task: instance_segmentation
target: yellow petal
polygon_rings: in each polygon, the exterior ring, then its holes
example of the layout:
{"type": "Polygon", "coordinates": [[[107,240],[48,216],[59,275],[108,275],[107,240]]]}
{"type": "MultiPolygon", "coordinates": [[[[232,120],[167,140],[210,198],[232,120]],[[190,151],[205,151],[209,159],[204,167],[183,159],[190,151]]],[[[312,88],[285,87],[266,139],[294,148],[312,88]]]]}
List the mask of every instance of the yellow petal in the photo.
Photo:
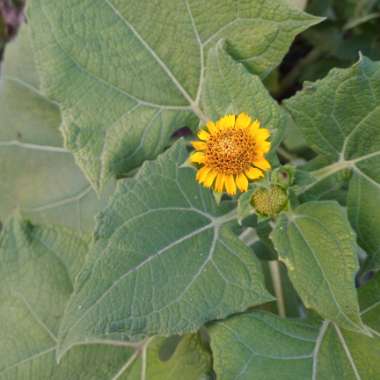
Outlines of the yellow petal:
{"type": "Polygon", "coordinates": [[[189,158],[192,163],[203,163],[205,159],[205,154],[202,152],[195,152],[190,155],[190,158],[189,158]]]}
{"type": "Polygon", "coordinates": [[[211,169],[209,167],[205,166],[203,167],[197,171],[196,176],[196,180],[201,183],[203,183],[206,179],[211,169]]]}
{"type": "Polygon", "coordinates": [[[249,125],[249,130],[252,136],[255,136],[256,132],[259,130],[260,126],[260,122],[258,120],[254,120],[250,126],[249,125]]]}
{"type": "Polygon", "coordinates": [[[223,117],[217,122],[217,127],[220,129],[228,129],[234,127],[235,123],[235,115],[231,114],[223,117]]]}
{"type": "Polygon", "coordinates": [[[248,180],[246,176],[243,174],[241,174],[236,177],[236,184],[240,191],[245,192],[248,190],[248,180]]]}
{"type": "Polygon", "coordinates": [[[207,176],[204,182],[204,186],[208,188],[210,188],[212,185],[217,175],[217,172],[215,170],[211,170],[207,175],[207,176]]]}
{"type": "Polygon", "coordinates": [[[244,113],[240,113],[236,120],[236,124],[235,124],[237,128],[246,128],[250,125],[251,121],[251,117],[248,114],[244,113]]]}
{"type": "Polygon", "coordinates": [[[255,132],[255,136],[254,136],[257,141],[264,141],[270,137],[270,131],[268,129],[264,128],[260,128],[255,132]]]}
{"type": "Polygon", "coordinates": [[[197,150],[201,150],[199,151],[206,150],[207,148],[207,144],[205,142],[201,141],[192,141],[192,146],[197,150]]]}
{"type": "Polygon", "coordinates": [[[234,178],[232,175],[227,175],[225,181],[226,189],[228,194],[231,195],[235,195],[236,193],[236,186],[234,178]]]}
{"type": "Polygon", "coordinates": [[[269,152],[271,147],[271,143],[266,141],[260,141],[262,142],[258,142],[256,146],[258,153],[265,153],[269,152]]]}
{"type": "Polygon", "coordinates": [[[210,121],[207,122],[207,127],[209,131],[212,135],[216,134],[218,131],[218,129],[214,122],[210,121]]]}
{"type": "Polygon", "coordinates": [[[225,175],[221,174],[218,174],[216,178],[215,186],[214,187],[216,192],[223,192],[224,188],[225,180],[225,175]]]}
{"type": "Polygon", "coordinates": [[[263,170],[264,171],[271,169],[271,165],[266,159],[262,158],[262,159],[257,160],[252,163],[258,168],[263,170]]]}
{"type": "Polygon", "coordinates": [[[200,140],[207,141],[210,136],[210,134],[206,131],[203,129],[201,129],[197,134],[197,135],[200,140]]]}
{"type": "Polygon", "coordinates": [[[251,167],[249,169],[245,171],[245,173],[248,178],[254,180],[263,177],[263,172],[259,169],[251,167]]]}

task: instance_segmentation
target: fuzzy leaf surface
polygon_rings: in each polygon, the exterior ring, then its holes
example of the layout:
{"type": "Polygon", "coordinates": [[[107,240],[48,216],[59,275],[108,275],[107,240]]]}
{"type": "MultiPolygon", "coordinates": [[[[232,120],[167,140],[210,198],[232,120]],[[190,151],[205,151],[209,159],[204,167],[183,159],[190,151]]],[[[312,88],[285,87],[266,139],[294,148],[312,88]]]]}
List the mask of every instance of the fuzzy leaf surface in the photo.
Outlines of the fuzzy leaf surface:
{"type": "Polygon", "coordinates": [[[225,321],[216,323],[209,328],[211,339],[211,346],[214,357],[214,367],[219,380],[229,380],[233,379],[248,380],[255,378],[269,380],[302,380],[310,378],[313,361],[312,357],[318,332],[318,327],[298,320],[286,320],[265,312],[252,312],[254,313],[234,317],[225,321]]]}
{"type": "Polygon", "coordinates": [[[303,380],[307,379],[318,380],[372,380],[380,377],[380,367],[378,359],[380,354],[380,275],[359,290],[359,295],[362,319],[372,333],[372,337],[344,329],[329,321],[320,322],[308,320],[286,319],[264,312],[256,312],[231,318],[225,321],[212,324],[209,330],[214,361],[214,368],[219,379],[224,380],[238,379],[243,380],[249,380],[256,377],[260,379],[271,380],[303,380]]]}
{"type": "Polygon", "coordinates": [[[154,161],[145,163],[134,179],[121,181],[107,208],[100,214],[95,235],[95,243],[84,270],[79,277],[76,289],[67,309],[60,333],[61,354],[75,343],[102,338],[113,339],[137,339],[149,335],[166,335],[195,331],[207,321],[222,318],[228,315],[271,300],[271,295],[266,291],[259,262],[246,246],[236,237],[225,223],[236,219],[235,211],[229,206],[217,206],[211,192],[197,184],[193,167],[180,166],[187,156],[184,143],[180,141],[154,161]]]}
{"type": "MultiPolygon", "coordinates": [[[[314,172],[317,176],[313,184],[307,186],[306,189],[311,191],[337,173],[348,169],[352,171],[347,204],[350,220],[358,235],[360,245],[379,263],[380,247],[380,213],[378,205],[380,200],[380,64],[362,56],[358,63],[347,69],[334,69],[322,80],[312,83],[307,83],[304,89],[285,103],[310,146],[329,162],[329,165],[314,172]]],[[[326,191],[325,186],[320,189],[326,191]]]]}
{"type": "Polygon", "coordinates": [[[90,185],[77,166],[71,153],[62,148],[63,141],[59,129],[61,120],[58,106],[41,94],[39,79],[35,69],[33,54],[28,37],[28,27],[24,25],[16,40],[8,45],[0,84],[0,170],[1,174],[0,189],[0,220],[5,221],[17,207],[22,213],[37,222],[60,224],[75,228],[80,231],[90,231],[94,224],[94,213],[100,209],[102,202],[98,200],[90,185]]]}
{"type": "Polygon", "coordinates": [[[313,368],[313,380],[328,380],[332,379],[341,380],[372,380],[380,377],[380,364],[378,359],[380,355],[380,277],[379,275],[358,291],[359,295],[361,310],[361,316],[364,322],[372,333],[372,337],[367,336],[343,329],[332,323],[326,321],[322,326],[318,338],[318,344],[315,351],[315,360],[313,368]]]}
{"type": "Polygon", "coordinates": [[[0,380],[64,380],[69,379],[98,380],[111,379],[124,366],[131,354],[131,349],[96,345],[76,347],[57,366],[56,359],[57,335],[61,318],[67,301],[73,289],[73,281],[83,263],[87,249],[87,243],[68,230],[56,227],[34,225],[24,221],[19,217],[14,217],[4,227],[0,239],[0,380]]]}
{"type": "Polygon", "coordinates": [[[278,219],[273,235],[274,244],[279,254],[280,260],[284,262],[288,269],[290,278],[306,307],[313,308],[326,319],[334,321],[339,325],[353,331],[365,331],[360,318],[359,307],[355,285],[355,276],[359,268],[356,252],[355,235],[349,223],[343,208],[333,201],[325,201],[323,202],[311,202],[305,203],[298,207],[290,214],[282,213],[278,219]]]}
{"type": "Polygon", "coordinates": [[[229,53],[255,73],[265,75],[278,65],[296,35],[310,26],[319,22],[318,18],[291,7],[284,0],[251,0],[227,1],[173,0],[143,2],[136,0],[31,0],[28,12],[33,32],[34,47],[44,90],[48,96],[58,102],[62,111],[64,136],[67,148],[74,153],[77,161],[94,187],[98,189],[111,177],[120,176],[141,164],[144,160],[156,157],[165,147],[172,133],[183,126],[195,126],[198,118],[205,121],[208,117],[200,107],[200,98],[208,50],[220,39],[227,40],[229,53]]]}

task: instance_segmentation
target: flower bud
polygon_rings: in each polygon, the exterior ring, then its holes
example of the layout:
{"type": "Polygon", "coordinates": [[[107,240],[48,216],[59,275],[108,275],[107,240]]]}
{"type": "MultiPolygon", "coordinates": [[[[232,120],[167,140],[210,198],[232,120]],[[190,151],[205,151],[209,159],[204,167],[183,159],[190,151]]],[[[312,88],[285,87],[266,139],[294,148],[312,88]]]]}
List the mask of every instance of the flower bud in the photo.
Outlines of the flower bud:
{"type": "Polygon", "coordinates": [[[285,189],[286,189],[292,185],[294,181],[295,175],[295,168],[290,165],[285,165],[273,171],[272,176],[272,183],[276,184],[280,186],[285,189]]]}
{"type": "Polygon", "coordinates": [[[256,189],[252,196],[251,201],[252,206],[254,207],[257,213],[263,216],[267,217],[271,217],[276,215],[286,207],[288,202],[288,197],[287,193],[281,186],[277,185],[272,185],[268,188],[261,187],[256,189]]]}

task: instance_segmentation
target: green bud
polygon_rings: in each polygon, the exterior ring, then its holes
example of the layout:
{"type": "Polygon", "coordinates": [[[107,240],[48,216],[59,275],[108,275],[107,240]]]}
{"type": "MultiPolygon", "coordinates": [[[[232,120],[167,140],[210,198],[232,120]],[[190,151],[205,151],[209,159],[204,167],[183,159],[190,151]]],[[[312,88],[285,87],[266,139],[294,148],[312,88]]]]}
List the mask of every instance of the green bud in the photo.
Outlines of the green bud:
{"type": "Polygon", "coordinates": [[[272,172],[272,183],[277,184],[285,189],[286,189],[292,185],[294,181],[295,177],[295,169],[293,166],[289,165],[283,165],[285,166],[280,167],[272,172]]]}
{"type": "Polygon", "coordinates": [[[267,217],[271,217],[276,215],[285,208],[288,202],[288,196],[286,191],[281,186],[277,185],[272,185],[268,188],[261,187],[256,189],[252,196],[251,201],[252,206],[254,207],[257,213],[263,216],[267,217]]]}

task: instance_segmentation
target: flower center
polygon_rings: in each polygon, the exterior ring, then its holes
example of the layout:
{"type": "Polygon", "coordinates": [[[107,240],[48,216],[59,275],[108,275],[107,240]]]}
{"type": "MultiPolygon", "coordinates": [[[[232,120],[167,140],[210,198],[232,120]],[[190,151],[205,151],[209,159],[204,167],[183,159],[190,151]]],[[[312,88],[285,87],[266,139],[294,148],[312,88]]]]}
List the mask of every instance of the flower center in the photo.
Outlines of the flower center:
{"type": "Polygon", "coordinates": [[[206,159],[205,163],[219,173],[230,175],[236,175],[242,173],[249,168],[252,161],[254,161],[256,153],[255,142],[249,134],[247,130],[233,128],[225,131],[221,131],[215,135],[211,136],[207,142],[206,159]]]}

